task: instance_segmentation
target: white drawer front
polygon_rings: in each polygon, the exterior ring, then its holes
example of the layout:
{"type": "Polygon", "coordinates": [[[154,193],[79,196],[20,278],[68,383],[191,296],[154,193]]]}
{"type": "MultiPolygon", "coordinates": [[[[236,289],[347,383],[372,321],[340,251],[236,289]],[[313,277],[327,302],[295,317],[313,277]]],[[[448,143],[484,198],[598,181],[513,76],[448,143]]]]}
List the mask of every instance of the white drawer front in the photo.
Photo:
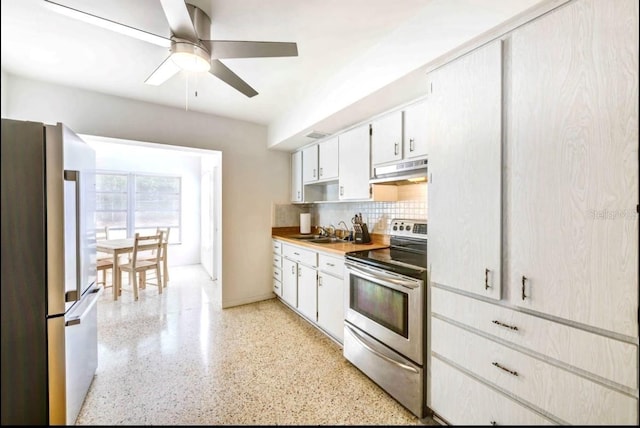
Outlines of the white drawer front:
{"type": "Polygon", "coordinates": [[[520,425],[549,425],[554,424],[539,414],[509,398],[455,368],[436,358],[431,358],[431,390],[428,395],[430,399],[429,407],[438,415],[451,425],[488,425],[492,424],[509,426],[520,425]]]}
{"type": "Polygon", "coordinates": [[[327,255],[322,253],[318,253],[318,265],[319,269],[323,272],[328,273],[341,278],[343,277],[344,269],[344,258],[340,258],[327,255]]]}
{"type": "Polygon", "coordinates": [[[274,254],[281,254],[282,252],[282,242],[277,240],[272,240],[273,246],[273,250],[274,254]]]}
{"type": "Polygon", "coordinates": [[[280,268],[275,268],[274,266],[273,273],[273,279],[278,281],[282,281],[282,272],[280,268]]]}
{"type": "Polygon", "coordinates": [[[281,281],[277,280],[274,277],[273,282],[273,292],[278,296],[282,296],[282,286],[281,281]]]}
{"type": "Polygon", "coordinates": [[[443,321],[432,317],[431,347],[433,352],[441,355],[503,389],[540,408],[569,424],[606,424],[610,425],[629,424],[637,424],[638,400],[552,365],[534,358],[443,321]]]}
{"type": "Polygon", "coordinates": [[[282,256],[278,254],[274,254],[273,257],[273,264],[274,268],[281,268],[282,264],[282,256]]]}
{"type": "Polygon", "coordinates": [[[283,255],[288,258],[312,267],[317,267],[317,253],[314,251],[291,245],[285,244],[283,246],[283,255]]]}
{"type": "Polygon", "coordinates": [[[572,327],[471,298],[434,287],[431,291],[432,313],[436,313],[482,331],[579,368],[633,389],[638,387],[637,365],[638,357],[638,346],[595,334],[572,327]]]}

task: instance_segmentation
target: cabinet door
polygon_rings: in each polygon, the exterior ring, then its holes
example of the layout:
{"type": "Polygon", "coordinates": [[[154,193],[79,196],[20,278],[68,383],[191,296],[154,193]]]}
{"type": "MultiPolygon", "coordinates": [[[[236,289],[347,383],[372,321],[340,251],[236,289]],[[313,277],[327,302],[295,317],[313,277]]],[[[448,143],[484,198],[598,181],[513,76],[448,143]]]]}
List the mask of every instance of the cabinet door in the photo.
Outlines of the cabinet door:
{"type": "Polygon", "coordinates": [[[426,100],[407,107],[404,111],[404,138],[403,151],[405,159],[425,157],[427,154],[427,123],[428,121],[426,100]]]}
{"type": "Polygon", "coordinates": [[[303,200],[302,168],[302,151],[298,151],[291,154],[291,202],[302,202],[303,200]]]}
{"type": "Polygon", "coordinates": [[[319,152],[319,180],[330,180],[338,178],[339,170],[339,137],[335,137],[318,144],[319,152]]]}
{"type": "Polygon", "coordinates": [[[363,125],[339,135],[339,200],[361,199],[359,200],[370,198],[370,187],[369,183],[370,175],[370,138],[368,125],[363,125]]]}
{"type": "Polygon", "coordinates": [[[293,307],[296,308],[298,300],[298,267],[297,263],[285,258],[282,262],[282,298],[293,307]]]}
{"type": "Polygon", "coordinates": [[[638,1],[582,1],[569,4],[515,31],[510,40],[511,88],[508,99],[507,156],[508,199],[506,230],[509,241],[508,271],[509,299],[514,304],[558,317],[634,337],[638,337],[638,216],[636,212],[638,199],[638,1]]]}
{"type": "Polygon", "coordinates": [[[303,183],[314,182],[318,180],[318,145],[313,145],[313,146],[303,149],[302,154],[302,169],[303,183]]]}
{"type": "Polygon", "coordinates": [[[304,316],[313,321],[316,322],[317,318],[317,271],[310,267],[298,263],[298,309],[304,316]]]}
{"type": "Polygon", "coordinates": [[[428,247],[431,281],[494,299],[501,299],[501,154],[502,78],[501,41],[494,41],[452,62],[429,74],[432,90],[428,98],[428,114],[432,119],[428,131],[430,181],[428,195],[429,217],[429,234],[428,247]]]}
{"type": "Polygon", "coordinates": [[[402,111],[396,111],[373,121],[372,126],[371,140],[372,162],[373,166],[396,161],[402,159],[402,111]]]}
{"type": "Polygon", "coordinates": [[[322,328],[342,343],[344,331],[344,304],[343,279],[339,278],[323,273],[318,273],[318,317],[317,321],[320,327],[322,328]]]}

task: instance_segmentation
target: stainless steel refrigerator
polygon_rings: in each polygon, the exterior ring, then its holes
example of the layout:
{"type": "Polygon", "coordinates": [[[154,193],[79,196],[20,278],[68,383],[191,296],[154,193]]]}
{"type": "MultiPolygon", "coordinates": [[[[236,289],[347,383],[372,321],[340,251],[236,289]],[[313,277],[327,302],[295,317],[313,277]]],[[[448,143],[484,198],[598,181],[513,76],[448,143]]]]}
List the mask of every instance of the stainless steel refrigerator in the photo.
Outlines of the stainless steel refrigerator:
{"type": "Polygon", "coordinates": [[[97,369],[97,302],[102,289],[96,285],[95,246],[95,151],[66,126],[2,119],[1,146],[1,418],[2,424],[59,425],[74,424],[97,369]]]}

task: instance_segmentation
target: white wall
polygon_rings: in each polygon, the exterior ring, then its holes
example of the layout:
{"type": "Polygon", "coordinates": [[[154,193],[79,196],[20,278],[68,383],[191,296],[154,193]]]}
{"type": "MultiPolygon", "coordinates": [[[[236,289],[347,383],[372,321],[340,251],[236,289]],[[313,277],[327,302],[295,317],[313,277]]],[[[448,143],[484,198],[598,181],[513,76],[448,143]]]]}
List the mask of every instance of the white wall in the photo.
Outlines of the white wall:
{"type": "Polygon", "coordinates": [[[118,97],[31,80],[7,74],[7,117],[22,120],[42,121],[48,123],[63,122],[77,133],[222,151],[222,229],[219,235],[222,240],[222,266],[219,272],[223,308],[271,298],[271,216],[272,202],[288,201],[289,183],[289,153],[267,150],[266,128],[262,125],[149,104],[118,97]]]}
{"type": "Polygon", "coordinates": [[[6,74],[3,68],[0,72],[0,116],[5,118],[6,114],[6,103],[7,105],[6,96],[6,74]]]}

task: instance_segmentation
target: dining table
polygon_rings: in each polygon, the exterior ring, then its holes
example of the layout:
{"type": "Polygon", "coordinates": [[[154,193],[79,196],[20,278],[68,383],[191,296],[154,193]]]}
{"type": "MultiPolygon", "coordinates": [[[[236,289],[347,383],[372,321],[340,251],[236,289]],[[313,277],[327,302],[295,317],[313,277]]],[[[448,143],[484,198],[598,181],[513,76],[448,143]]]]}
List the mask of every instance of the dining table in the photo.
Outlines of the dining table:
{"type": "MultiPolygon", "coordinates": [[[[113,288],[113,299],[117,301],[121,285],[120,283],[121,279],[119,274],[120,256],[131,253],[134,248],[134,238],[121,238],[117,239],[98,240],[96,243],[96,251],[111,254],[113,257],[113,267],[112,276],[113,288]]],[[[162,242],[163,248],[162,250],[165,256],[162,261],[162,278],[163,286],[166,286],[166,272],[168,271],[167,254],[167,242],[162,242]]]]}

